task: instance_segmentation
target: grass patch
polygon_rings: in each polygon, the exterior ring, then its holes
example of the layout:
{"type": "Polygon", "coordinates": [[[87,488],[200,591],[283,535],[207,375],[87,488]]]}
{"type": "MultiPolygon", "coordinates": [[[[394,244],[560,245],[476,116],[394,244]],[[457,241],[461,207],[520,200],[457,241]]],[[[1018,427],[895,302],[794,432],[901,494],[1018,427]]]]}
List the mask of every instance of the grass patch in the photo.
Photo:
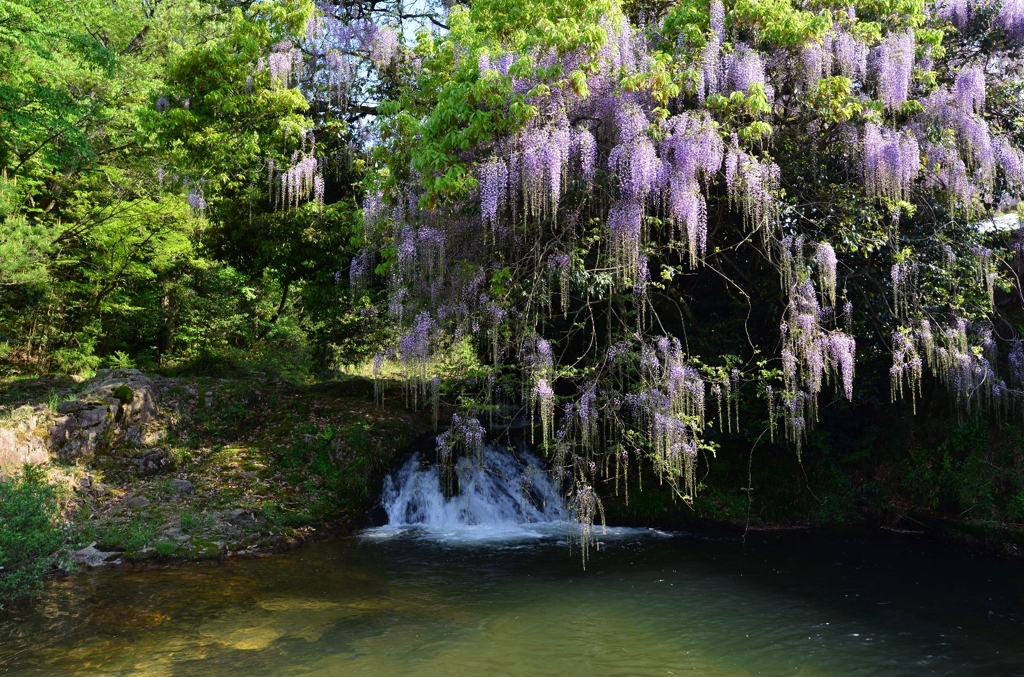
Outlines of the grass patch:
{"type": "Polygon", "coordinates": [[[178,549],[178,542],[169,539],[158,542],[154,547],[154,550],[158,556],[165,557],[172,555],[178,549]]]}
{"type": "Polygon", "coordinates": [[[155,521],[141,514],[136,514],[127,522],[116,524],[100,535],[97,547],[103,550],[109,550],[127,552],[136,552],[142,549],[155,539],[158,533],[158,527],[155,521]]]}
{"type": "Polygon", "coordinates": [[[214,524],[214,518],[210,515],[190,510],[186,510],[181,514],[180,521],[182,531],[187,534],[191,534],[204,531],[211,528],[214,524]]]}

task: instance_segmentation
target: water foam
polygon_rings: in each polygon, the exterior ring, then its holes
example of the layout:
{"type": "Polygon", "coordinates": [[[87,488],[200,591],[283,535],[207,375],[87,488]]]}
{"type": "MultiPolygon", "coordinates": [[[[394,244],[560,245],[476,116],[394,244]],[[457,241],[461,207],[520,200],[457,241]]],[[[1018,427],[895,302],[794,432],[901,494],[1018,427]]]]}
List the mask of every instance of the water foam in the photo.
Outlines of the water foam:
{"type": "MultiPolygon", "coordinates": [[[[404,536],[449,543],[514,543],[564,540],[576,526],[568,519],[564,502],[557,485],[535,457],[527,452],[513,452],[488,445],[480,458],[459,458],[455,468],[459,490],[449,497],[445,495],[439,466],[423,464],[423,458],[418,452],[385,479],[381,502],[388,516],[388,525],[363,531],[364,538],[381,539],[404,536]]],[[[598,529],[599,538],[621,538],[639,535],[668,535],[646,529],[614,528],[598,529]]]]}
{"type": "Polygon", "coordinates": [[[539,540],[565,534],[567,527],[563,502],[555,484],[536,458],[526,452],[514,453],[488,446],[479,458],[460,458],[455,467],[458,489],[454,496],[445,496],[439,466],[423,464],[421,454],[415,454],[401,467],[386,478],[381,500],[388,517],[388,526],[366,531],[366,536],[379,538],[402,534],[414,534],[421,537],[449,542],[498,542],[539,540]]]}

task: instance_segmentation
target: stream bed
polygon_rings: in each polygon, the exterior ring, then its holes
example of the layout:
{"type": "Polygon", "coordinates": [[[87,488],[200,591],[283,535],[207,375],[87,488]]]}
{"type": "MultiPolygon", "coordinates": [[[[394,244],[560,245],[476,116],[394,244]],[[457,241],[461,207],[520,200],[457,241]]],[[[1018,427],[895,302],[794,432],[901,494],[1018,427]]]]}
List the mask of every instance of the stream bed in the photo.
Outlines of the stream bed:
{"type": "Polygon", "coordinates": [[[383,528],[354,537],[317,543],[269,558],[94,572],[50,581],[41,600],[0,614],[0,675],[276,676],[285,675],[623,675],[1024,675],[1024,567],[1019,562],[978,554],[913,535],[857,532],[757,532],[745,539],[625,530],[611,532],[583,568],[581,559],[550,526],[530,536],[471,538],[410,528],[383,528]]]}

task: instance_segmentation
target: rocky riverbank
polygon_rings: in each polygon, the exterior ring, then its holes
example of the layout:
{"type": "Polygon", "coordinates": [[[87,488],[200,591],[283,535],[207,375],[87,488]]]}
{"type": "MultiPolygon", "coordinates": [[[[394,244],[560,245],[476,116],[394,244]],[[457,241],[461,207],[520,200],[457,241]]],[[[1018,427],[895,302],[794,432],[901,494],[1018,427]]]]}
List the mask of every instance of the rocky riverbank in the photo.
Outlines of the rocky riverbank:
{"type": "MultiPolygon", "coordinates": [[[[104,370],[88,381],[56,376],[0,382],[0,480],[31,463],[56,491],[62,540],[61,568],[69,569],[154,560],[230,558],[272,552],[313,538],[347,532],[363,523],[385,473],[413,439],[432,430],[432,416],[410,412],[398,387],[377,404],[372,383],[359,379],[305,386],[269,379],[170,378],[129,370],[104,370]]],[[[804,509],[791,496],[764,496],[765,491],[786,483],[759,482],[751,505],[741,489],[726,492],[719,487],[742,486],[747,468],[745,455],[732,465],[724,455],[712,468],[720,474],[690,507],[678,500],[652,476],[645,477],[641,491],[639,476],[603,497],[608,523],[701,531],[790,528],[856,524],[949,537],[1018,556],[1024,549],[1024,527],[1016,521],[968,511],[937,510],[914,498],[908,472],[885,471],[886,464],[872,474],[850,471],[831,476],[810,466],[813,486],[839,486],[842,491],[814,493],[818,508],[804,509]],[[882,483],[877,476],[897,478],[882,483]],[[844,483],[824,481],[839,476],[844,483]]],[[[1017,447],[1004,442],[979,447],[978,456],[993,461],[978,468],[1016,467],[1017,447]]]]}
{"type": "Polygon", "coordinates": [[[87,567],[158,558],[218,558],[282,548],[320,533],[337,533],[357,523],[374,497],[381,477],[412,437],[430,428],[426,419],[406,410],[398,394],[375,405],[372,384],[362,380],[299,387],[282,381],[161,377],[129,369],[103,371],[84,383],[63,376],[0,383],[0,474],[14,474],[26,463],[44,467],[47,479],[59,488],[61,516],[67,527],[66,560],[87,567]]]}

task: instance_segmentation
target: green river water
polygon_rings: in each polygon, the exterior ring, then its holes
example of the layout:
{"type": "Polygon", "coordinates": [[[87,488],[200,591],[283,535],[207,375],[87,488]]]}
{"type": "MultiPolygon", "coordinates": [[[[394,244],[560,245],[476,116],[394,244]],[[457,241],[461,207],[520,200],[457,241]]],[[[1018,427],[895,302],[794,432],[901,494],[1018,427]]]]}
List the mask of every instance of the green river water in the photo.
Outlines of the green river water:
{"type": "Polygon", "coordinates": [[[200,676],[357,675],[707,675],[1024,675],[1024,567],[1018,562],[968,552],[913,536],[892,534],[775,532],[750,534],[746,540],[624,531],[609,537],[584,568],[559,538],[464,543],[417,537],[417,532],[397,530],[313,544],[265,559],[103,571],[51,581],[41,600],[0,614],[0,675],[56,677],[66,675],[200,676]]]}

